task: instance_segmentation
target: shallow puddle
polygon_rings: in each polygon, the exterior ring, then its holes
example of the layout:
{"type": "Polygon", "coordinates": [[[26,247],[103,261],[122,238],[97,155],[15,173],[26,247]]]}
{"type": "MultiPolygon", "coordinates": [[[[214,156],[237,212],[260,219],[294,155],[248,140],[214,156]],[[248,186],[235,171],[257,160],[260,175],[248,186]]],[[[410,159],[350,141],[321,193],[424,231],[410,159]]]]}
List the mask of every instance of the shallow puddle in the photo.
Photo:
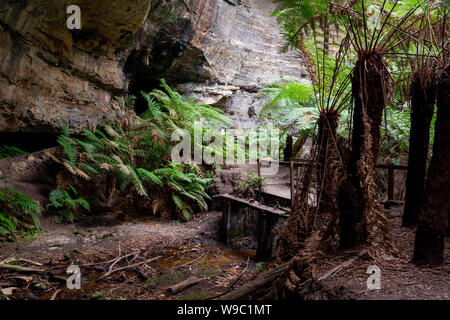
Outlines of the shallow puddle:
{"type": "Polygon", "coordinates": [[[158,254],[162,257],[153,264],[162,269],[173,268],[178,268],[186,265],[196,264],[199,269],[204,269],[219,268],[232,265],[238,263],[246,262],[248,258],[253,258],[256,254],[256,250],[235,250],[227,248],[220,248],[212,246],[199,246],[195,247],[182,247],[175,249],[163,250],[158,254]]]}

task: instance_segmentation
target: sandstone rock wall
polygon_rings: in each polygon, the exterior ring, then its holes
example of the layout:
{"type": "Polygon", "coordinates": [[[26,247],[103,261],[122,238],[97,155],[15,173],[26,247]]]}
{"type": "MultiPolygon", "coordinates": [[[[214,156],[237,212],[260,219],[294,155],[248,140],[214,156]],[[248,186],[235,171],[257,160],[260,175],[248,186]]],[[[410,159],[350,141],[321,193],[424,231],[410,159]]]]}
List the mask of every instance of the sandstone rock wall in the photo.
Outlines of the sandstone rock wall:
{"type": "MultiPolygon", "coordinates": [[[[235,127],[247,128],[255,125],[255,118],[261,108],[261,98],[255,93],[266,84],[276,81],[283,77],[292,77],[299,78],[306,77],[306,70],[296,52],[280,53],[285,45],[275,18],[270,16],[270,12],[277,6],[272,0],[244,0],[238,1],[212,0],[206,1],[192,0],[186,2],[187,12],[180,11],[178,15],[182,20],[168,25],[164,25],[158,30],[159,36],[154,43],[150,45],[153,61],[139,81],[144,84],[163,77],[176,84],[180,91],[197,98],[201,101],[223,108],[234,119],[235,127]]],[[[147,30],[147,34],[153,33],[147,30]]],[[[153,84],[158,85],[156,80],[153,84]]]]}
{"type": "Polygon", "coordinates": [[[68,0],[0,0],[0,131],[45,132],[54,132],[59,126],[59,117],[66,119],[74,133],[90,124],[94,125],[108,118],[114,118],[118,111],[111,107],[112,96],[116,93],[124,92],[129,86],[123,70],[122,61],[133,36],[144,23],[150,8],[150,0],[132,2],[127,0],[111,1],[98,1],[82,0],[76,1],[82,12],[82,31],[69,31],[66,26],[68,0]]]}
{"type": "Polygon", "coordinates": [[[236,119],[238,126],[250,126],[253,120],[249,120],[249,110],[258,109],[258,99],[254,92],[265,83],[276,80],[281,76],[301,77],[304,72],[300,60],[293,53],[280,55],[279,51],[283,44],[275,19],[269,16],[269,11],[275,7],[271,0],[131,0],[76,1],[82,11],[82,30],[69,31],[66,26],[68,0],[0,0],[0,132],[59,133],[60,118],[67,121],[72,131],[77,132],[84,128],[121,115],[122,111],[112,101],[115,96],[125,93],[129,90],[133,93],[154,88],[163,77],[186,93],[191,94],[202,100],[224,108],[236,119]]]}

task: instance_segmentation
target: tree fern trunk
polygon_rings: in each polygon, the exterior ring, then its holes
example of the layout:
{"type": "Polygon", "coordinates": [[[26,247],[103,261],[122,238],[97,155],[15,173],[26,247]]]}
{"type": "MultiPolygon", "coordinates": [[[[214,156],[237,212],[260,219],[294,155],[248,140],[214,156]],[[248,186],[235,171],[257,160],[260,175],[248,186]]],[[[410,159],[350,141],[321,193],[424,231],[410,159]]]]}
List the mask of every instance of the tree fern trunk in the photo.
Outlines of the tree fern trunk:
{"type": "Polygon", "coordinates": [[[388,73],[381,55],[377,53],[369,53],[361,56],[354,69],[352,84],[354,103],[353,126],[351,150],[347,171],[347,177],[340,186],[339,195],[340,225],[340,244],[344,249],[366,243],[368,234],[367,229],[367,215],[374,211],[377,200],[375,189],[374,175],[380,140],[380,127],[382,120],[383,111],[386,106],[386,96],[388,81],[388,73]]]}
{"type": "Polygon", "coordinates": [[[307,138],[308,138],[308,134],[304,132],[303,131],[300,135],[300,136],[296,141],[293,146],[293,152],[292,150],[293,157],[294,157],[298,158],[301,153],[303,147],[306,142],[307,138]]]}
{"type": "Polygon", "coordinates": [[[414,72],[411,87],[412,96],[411,105],[411,127],[409,145],[408,171],[406,183],[406,194],[402,225],[405,227],[411,227],[416,226],[418,214],[420,210],[423,195],[425,187],[426,172],[429,148],[430,130],[430,126],[433,114],[436,97],[436,85],[434,75],[430,75],[432,79],[426,79],[426,70],[414,72]]]}
{"type": "Polygon", "coordinates": [[[438,86],[437,106],[438,106],[433,152],[425,192],[424,200],[419,214],[418,225],[415,242],[413,261],[418,264],[427,263],[431,265],[442,265],[444,262],[445,234],[447,230],[450,205],[449,199],[450,195],[450,130],[450,65],[440,75],[438,86]]]}
{"type": "MultiPolygon", "coordinates": [[[[311,160],[321,163],[318,175],[313,165],[307,168],[301,182],[297,184],[294,203],[291,214],[288,218],[285,229],[282,235],[278,255],[282,260],[286,260],[299,253],[303,248],[304,240],[308,238],[314,229],[325,229],[323,233],[327,234],[327,230],[336,230],[332,225],[336,220],[337,211],[336,204],[336,185],[334,177],[334,169],[333,165],[337,157],[337,147],[334,142],[336,139],[336,131],[338,123],[338,115],[336,111],[326,111],[321,113],[318,122],[318,126],[319,134],[312,147],[311,160]],[[316,176],[318,179],[316,188],[319,196],[317,203],[317,207],[311,204],[312,182],[316,176]],[[318,228],[313,228],[317,222],[318,228]]],[[[332,246],[331,242],[332,236],[323,241],[323,246],[327,249],[332,246]]]]}
{"type": "Polygon", "coordinates": [[[341,177],[341,160],[338,152],[337,139],[337,131],[339,114],[334,111],[326,111],[319,119],[319,136],[318,143],[323,145],[318,155],[319,171],[317,185],[317,190],[319,199],[317,213],[315,219],[315,229],[320,232],[320,240],[318,244],[318,249],[328,252],[334,251],[339,248],[338,233],[338,210],[337,205],[338,181],[341,177]]]}

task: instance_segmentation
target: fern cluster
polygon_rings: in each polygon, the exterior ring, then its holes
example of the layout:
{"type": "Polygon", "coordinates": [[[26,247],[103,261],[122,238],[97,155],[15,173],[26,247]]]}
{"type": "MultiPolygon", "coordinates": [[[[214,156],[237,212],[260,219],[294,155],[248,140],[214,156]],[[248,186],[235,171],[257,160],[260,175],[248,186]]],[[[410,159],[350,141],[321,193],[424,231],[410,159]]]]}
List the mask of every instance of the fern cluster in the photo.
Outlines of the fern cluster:
{"type": "Polygon", "coordinates": [[[212,183],[213,179],[209,178],[203,178],[199,177],[199,171],[198,167],[185,164],[176,164],[172,162],[169,162],[168,166],[164,168],[156,169],[155,172],[164,182],[167,187],[172,190],[171,197],[177,208],[182,213],[182,217],[186,220],[190,219],[193,209],[189,202],[193,202],[198,205],[201,209],[207,210],[208,208],[205,199],[210,199],[209,195],[207,194],[205,190],[208,185],[212,183]]]}
{"type": "Polygon", "coordinates": [[[246,169],[245,182],[238,180],[236,181],[237,191],[243,195],[248,197],[248,195],[253,196],[255,192],[261,188],[264,184],[264,183],[267,179],[264,177],[260,177],[257,175],[255,175],[251,169],[246,169]]]}
{"type": "Polygon", "coordinates": [[[314,99],[314,92],[311,84],[301,82],[294,80],[290,81],[283,81],[279,83],[270,84],[265,88],[259,91],[261,96],[262,94],[266,102],[258,118],[265,118],[270,120],[279,128],[284,132],[288,131],[292,134],[296,134],[299,132],[313,129],[319,116],[319,112],[314,99]]]}
{"type": "Polygon", "coordinates": [[[71,138],[67,131],[63,130],[62,134],[58,139],[58,141],[65,151],[66,156],[63,163],[69,172],[87,181],[94,179],[98,179],[108,175],[112,176],[117,182],[117,184],[122,192],[128,185],[133,185],[138,194],[142,196],[147,196],[148,192],[144,184],[145,181],[150,181],[155,183],[161,185],[161,182],[152,172],[145,169],[136,167],[136,162],[139,158],[145,157],[146,152],[140,148],[140,144],[133,141],[135,137],[134,132],[130,132],[126,133],[119,125],[114,125],[104,124],[99,128],[92,131],[88,130],[83,130],[83,137],[77,138],[71,138]]]}
{"type": "MultiPolygon", "coordinates": [[[[227,127],[233,122],[220,109],[212,107],[206,104],[195,103],[195,99],[188,97],[184,97],[177,92],[171,89],[163,79],[161,83],[162,90],[155,90],[148,94],[143,92],[141,93],[148,102],[148,110],[140,117],[144,120],[150,121],[157,126],[156,131],[162,136],[168,138],[176,130],[180,129],[189,132],[193,138],[195,132],[201,133],[203,136],[214,137],[223,136],[222,129],[227,127]]],[[[210,153],[222,152],[225,158],[227,154],[225,148],[218,150],[213,149],[209,146],[200,141],[193,139],[194,146],[200,150],[205,150],[210,153]]]]}
{"type": "MultiPolygon", "coordinates": [[[[49,198],[49,202],[47,205],[47,209],[52,208],[58,213],[55,218],[58,223],[60,223],[64,220],[70,223],[74,223],[74,212],[80,207],[84,208],[85,210],[90,211],[90,206],[88,202],[82,198],[74,199],[72,197],[67,191],[58,189],[50,191],[49,198]]],[[[75,197],[79,194],[74,187],[70,186],[72,192],[75,197]]]]}
{"type": "Polygon", "coordinates": [[[158,113],[150,112],[151,118],[158,120],[164,120],[168,123],[168,128],[175,129],[189,129],[197,121],[201,121],[207,128],[206,124],[210,127],[222,127],[231,124],[231,120],[219,109],[205,104],[199,104],[195,103],[194,99],[189,97],[183,97],[177,92],[171,89],[163,79],[161,85],[164,90],[155,90],[148,95],[144,94],[149,102],[149,109],[154,111],[158,108],[158,113]],[[151,105],[151,100],[149,96],[154,97],[158,103],[151,105]],[[159,106],[159,108],[154,107],[159,106]]]}
{"type": "Polygon", "coordinates": [[[40,230],[40,224],[38,216],[40,213],[40,209],[39,204],[20,192],[8,187],[0,190],[0,238],[8,238],[15,237],[18,232],[29,230],[40,230]]]}
{"type": "MultiPolygon", "coordinates": [[[[201,174],[194,165],[179,165],[169,161],[173,145],[170,138],[174,130],[183,129],[194,134],[193,129],[195,125],[201,126],[201,130],[218,130],[226,126],[230,121],[221,111],[207,105],[195,104],[193,100],[181,96],[162,81],[163,90],[156,90],[149,94],[142,93],[148,103],[148,110],[138,117],[132,110],[133,98],[123,99],[119,101],[128,109],[127,114],[126,125],[117,123],[102,125],[96,129],[84,131],[81,137],[74,138],[70,135],[66,124],[62,125],[63,130],[57,141],[63,149],[65,155],[62,162],[66,169],[81,180],[99,183],[106,177],[110,179],[108,183],[114,187],[110,190],[111,198],[116,186],[119,192],[130,194],[136,193],[140,197],[149,198],[156,194],[155,190],[171,189],[171,199],[181,217],[188,220],[192,213],[195,205],[203,209],[207,208],[205,199],[210,199],[205,190],[211,180],[200,178],[201,174]]],[[[57,196],[63,196],[62,191],[57,196]]]]}

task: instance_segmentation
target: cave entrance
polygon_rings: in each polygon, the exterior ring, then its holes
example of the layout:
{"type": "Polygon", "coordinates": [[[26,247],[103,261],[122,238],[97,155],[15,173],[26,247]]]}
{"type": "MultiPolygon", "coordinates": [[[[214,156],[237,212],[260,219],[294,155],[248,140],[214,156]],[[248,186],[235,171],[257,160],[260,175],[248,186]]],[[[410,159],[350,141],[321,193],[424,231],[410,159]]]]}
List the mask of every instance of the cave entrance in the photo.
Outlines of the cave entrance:
{"type": "MultiPolygon", "coordinates": [[[[148,106],[146,100],[141,96],[141,91],[150,92],[155,89],[159,89],[161,80],[164,78],[170,86],[180,83],[196,80],[194,73],[187,72],[184,70],[186,66],[182,64],[179,65],[179,60],[186,54],[189,49],[187,41],[183,35],[175,37],[162,29],[155,35],[153,43],[131,52],[126,61],[124,69],[131,79],[128,93],[137,97],[135,104],[135,110],[138,115],[147,110],[148,106]]],[[[189,34],[190,24],[187,24],[183,30],[183,34],[189,34]]]]}
{"type": "Polygon", "coordinates": [[[0,153],[4,153],[4,157],[6,157],[8,147],[14,147],[20,149],[26,153],[30,153],[35,152],[40,150],[57,146],[57,134],[47,133],[9,132],[0,132],[0,153]]]}
{"type": "Polygon", "coordinates": [[[144,92],[148,93],[159,87],[160,82],[160,78],[152,79],[142,74],[134,74],[130,82],[128,94],[136,97],[135,106],[135,112],[139,115],[146,111],[148,107],[147,102],[140,92],[144,92]]]}

